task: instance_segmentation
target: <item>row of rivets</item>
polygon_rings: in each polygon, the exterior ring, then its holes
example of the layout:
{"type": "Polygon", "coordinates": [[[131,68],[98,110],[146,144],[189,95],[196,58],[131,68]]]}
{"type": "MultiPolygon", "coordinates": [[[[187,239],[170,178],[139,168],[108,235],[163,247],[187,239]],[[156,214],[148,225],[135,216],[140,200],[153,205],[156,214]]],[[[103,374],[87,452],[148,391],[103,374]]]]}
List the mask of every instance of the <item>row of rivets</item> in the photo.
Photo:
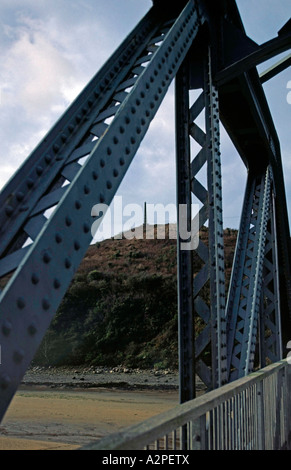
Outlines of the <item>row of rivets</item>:
{"type": "MultiPolygon", "coordinates": [[[[24,353],[21,349],[14,352],[13,358],[16,363],[20,363],[24,357],[24,353]]],[[[2,326],[2,333],[7,336],[10,334],[12,326],[7,320],[2,326]]],[[[6,388],[9,384],[10,380],[8,376],[2,376],[0,382],[2,388],[6,388]]],[[[17,305],[20,310],[24,309],[26,305],[25,300],[22,296],[17,299],[17,305]]],[[[43,253],[43,261],[45,264],[49,264],[52,258],[51,254],[48,252],[43,253]]],[[[42,306],[44,310],[48,310],[50,307],[50,302],[48,298],[44,298],[42,301],[42,306]]],[[[29,334],[34,335],[37,330],[35,324],[32,323],[28,328],[29,334]]],[[[35,273],[33,273],[31,279],[32,283],[36,285],[39,281],[39,276],[35,273]]],[[[42,166],[37,166],[36,171],[38,176],[42,175],[44,170],[42,166]]],[[[27,180],[27,187],[32,188],[34,184],[33,179],[29,178],[27,180]]],[[[65,260],[65,266],[67,269],[71,267],[71,260],[67,257],[65,260]]],[[[7,215],[11,215],[13,212],[13,206],[7,206],[6,211],[7,215]]],[[[89,224],[84,224],[83,229],[84,233],[87,233],[91,230],[89,224]]],[[[53,158],[49,155],[45,155],[45,162],[49,165],[53,158]]],[[[53,147],[53,151],[57,154],[60,150],[60,146],[56,143],[53,147]]],[[[57,243],[61,243],[62,239],[61,235],[57,233],[55,239],[57,243]]],[[[60,282],[56,278],[54,281],[54,286],[57,290],[60,286],[60,282]]],[[[65,222],[68,227],[72,225],[72,221],[68,216],[65,222]]],[[[84,193],[89,195],[90,189],[85,184],[84,189],[84,193]]],[[[19,202],[24,198],[23,194],[20,193],[16,196],[19,202]]],[[[67,137],[64,133],[60,136],[62,141],[66,143],[67,137]]],[[[74,245],[75,250],[80,250],[80,244],[76,241],[74,245]]],[[[137,135],[141,133],[141,128],[137,125],[136,130],[137,135]]],[[[134,146],[137,142],[133,136],[130,141],[134,146]]],[[[118,176],[118,170],[114,169],[113,174],[114,178],[118,176]]],[[[110,181],[107,181],[107,188],[111,190],[112,186],[110,181]]],[[[121,156],[119,163],[122,167],[125,162],[121,156]]],[[[116,136],[113,141],[114,145],[118,144],[118,139],[116,136]]],[[[95,181],[98,177],[95,171],[92,176],[95,181]]],[[[75,206],[77,209],[81,207],[81,203],[77,202],[75,206]]],[[[73,133],[73,126],[70,125],[69,131],[73,133]]],[[[159,97],[155,95],[153,100],[158,101],[159,97]]],[[[141,124],[145,126],[146,122],[143,118],[141,124]]],[[[90,100],[88,103],[90,107],[94,104],[90,100]]],[[[140,101],[136,100],[136,105],[140,106],[140,101]]],[[[80,120],[81,118],[79,114],[75,120],[80,120]]],[[[83,107],[83,113],[86,114],[87,110],[83,107]]],[[[162,93],[162,89],[158,88],[158,93],[162,93]]],[[[150,107],[154,108],[154,103],[150,103],[150,107]]],[[[121,127],[119,132],[123,133],[123,129],[121,127]]],[[[171,74],[173,70],[169,70],[169,74],[171,74]]],[[[146,95],[142,92],[142,98],[146,95]]],[[[149,117],[149,113],[147,111],[147,117],[149,117]]]]}

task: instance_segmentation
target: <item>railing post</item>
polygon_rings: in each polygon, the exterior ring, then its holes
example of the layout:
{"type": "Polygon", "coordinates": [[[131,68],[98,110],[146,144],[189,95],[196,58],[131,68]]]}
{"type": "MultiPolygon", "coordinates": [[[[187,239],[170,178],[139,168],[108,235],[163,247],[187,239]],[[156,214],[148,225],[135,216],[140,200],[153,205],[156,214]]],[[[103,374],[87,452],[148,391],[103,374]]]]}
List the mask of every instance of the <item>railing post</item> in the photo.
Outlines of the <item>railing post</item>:
{"type": "Polygon", "coordinates": [[[191,421],[189,424],[189,450],[204,450],[205,448],[204,444],[205,426],[205,414],[198,419],[199,420],[191,421]]]}
{"type": "Polygon", "coordinates": [[[282,369],[277,372],[277,382],[276,397],[275,420],[275,432],[274,439],[273,450],[281,450],[281,437],[280,433],[281,429],[281,417],[282,395],[282,388],[284,373],[284,369],[282,369]]]}
{"type": "Polygon", "coordinates": [[[283,412],[283,421],[282,426],[283,424],[284,442],[284,450],[289,448],[288,447],[288,437],[289,431],[288,429],[290,417],[289,419],[288,395],[288,363],[286,363],[284,368],[282,378],[283,376],[282,390],[283,412]]]}
{"type": "Polygon", "coordinates": [[[257,385],[257,395],[258,417],[258,450],[265,450],[265,425],[264,404],[264,383],[262,379],[257,385]]]}
{"type": "Polygon", "coordinates": [[[287,362],[286,365],[286,387],[287,391],[286,404],[286,412],[287,418],[286,422],[287,428],[286,426],[287,450],[291,450],[291,363],[287,362]]]}

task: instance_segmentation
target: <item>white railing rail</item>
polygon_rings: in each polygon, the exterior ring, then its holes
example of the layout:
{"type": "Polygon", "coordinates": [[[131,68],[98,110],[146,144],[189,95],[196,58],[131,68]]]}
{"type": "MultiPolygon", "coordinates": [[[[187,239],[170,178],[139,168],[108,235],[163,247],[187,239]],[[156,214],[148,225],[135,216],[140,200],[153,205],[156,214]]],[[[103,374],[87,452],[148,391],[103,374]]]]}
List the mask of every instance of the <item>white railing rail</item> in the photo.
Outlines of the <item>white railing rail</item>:
{"type": "Polygon", "coordinates": [[[291,381],[291,366],[286,359],[265,368],[192,400],[117,433],[112,434],[96,442],[83,447],[82,450],[171,450],[175,449],[182,450],[183,446],[190,450],[258,450],[287,449],[291,448],[291,381]],[[188,439],[185,445],[185,435],[188,439]]]}

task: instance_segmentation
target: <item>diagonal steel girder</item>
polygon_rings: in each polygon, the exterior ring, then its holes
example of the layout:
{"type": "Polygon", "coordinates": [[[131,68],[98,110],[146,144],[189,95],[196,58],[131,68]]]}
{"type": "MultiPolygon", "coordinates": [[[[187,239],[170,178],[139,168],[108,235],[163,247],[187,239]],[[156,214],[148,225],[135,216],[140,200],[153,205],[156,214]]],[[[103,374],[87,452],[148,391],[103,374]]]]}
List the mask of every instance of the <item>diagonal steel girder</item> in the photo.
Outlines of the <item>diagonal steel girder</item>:
{"type": "MultiPolygon", "coordinates": [[[[47,138],[52,147],[49,153],[45,141],[41,145],[39,152],[29,159],[4,191],[4,215],[10,219],[2,238],[9,250],[7,257],[2,258],[2,274],[9,274],[10,278],[1,293],[0,330],[0,342],[2,346],[2,362],[0,374],[0,413],[2,417],[39,345],[70,282],[91,241],[91,209],[97,203],[109,205],[139,146],[172,80],[176,74],[200,28],[200,23],[194,1],[190,0],[182,11],[172,18],[164,13],[162,17],[153,10],[142,27],[137,28],[126,42],[108,68],[96,80],[91,95],[86,92],[81,98],[79,111],[72,121],[79,126],[76,130],[68,123],[68,132],[59,134],[55,129],[47,138]],[[33,167],[33,177],[29,178],[32,205],[19,210],[20,227],[13,228],[19,223],[14,206],[11,202],[12,196],[16,195],[15,204],[23,204],[23,194],[16,190],[23,181],[27,181],[25,170],[33,167]],[[34,234],[31,245],[24,247],[21,233],[15,238],[19,230],[29,223],[31,232],[33,223],[34,234]],[[98,99],[100,86],[106,85],[104,92],[108,99],[105,108],[95,107],[93,98],[98,99]],[[46,181],[46,172],[51,172],[44,165],[58,167],[57,175],[46,181]],[[53,206],[54,210],[48,219],[44,218],[44,211],[53,206]],[[70,183],[64,186],[60,185],[62,172],[70,183]],[[106,125],[105,119],[113,115],[112,122],[106,125]],[[81,167],[80,158],[87,156],[86,162],[81,167]],[[45,193],[40,191],[45,185],[45,193]]],[[[62,122],[69,122],[72,109],[62,122]]]]}
{"type": "Polygon", "coordinates": [[[279,73],[283,71],[290,66],[291,66],[291,54],[288,54],[288,56],[282,59],[272,66],[270,67],[262,73],[260,75],[260,79],[261,83],[265,83],[266,82],[277,75],[279,73]]]}
{"type": "MultiPolygon", "coordinates": [[[[291,26],[283,33],[279,33],[278,36],[257,47],[254,46],[254,50],[250,53],[241,57],[218,72],[215,78],[217,84],[221,85],[244,73],[262,63],[281,53],[291,49],[291,26]]],[[[278,68],[277,73],[285,69],[290,63],[290,58],[287,62],[283,64],[278,68]]]]}
{"type": "Polygon", "coordinates": [[[227,306],[227,312],[228,326],[227,330],[228,338],[228,373],[231,380],[247,375],[253,370],[257,340],[263,278],[263,266],[265,255],[265,249],[267,229],[267,223],[269,218],[270,196],[270,168],[268,167],[261,175],[250,174],[248,178],[240,229],[239,231],[227,306]]]}
{"type": "Polygon", "coordinates": [[[259,339],[259,354],[260,352],[259,362],[261,367],[265,367],[269,363],[277,362],[283,358],[281,317],[280,304],[280,292],[279,271],[278,258],[275,199],[274,182],[272,177],[271,182],[271,194],[269,216],[267,227],[265,253],[263,271],[263,282],[261,300],[260,316],[259,321],[260,326],[259,339]]]}

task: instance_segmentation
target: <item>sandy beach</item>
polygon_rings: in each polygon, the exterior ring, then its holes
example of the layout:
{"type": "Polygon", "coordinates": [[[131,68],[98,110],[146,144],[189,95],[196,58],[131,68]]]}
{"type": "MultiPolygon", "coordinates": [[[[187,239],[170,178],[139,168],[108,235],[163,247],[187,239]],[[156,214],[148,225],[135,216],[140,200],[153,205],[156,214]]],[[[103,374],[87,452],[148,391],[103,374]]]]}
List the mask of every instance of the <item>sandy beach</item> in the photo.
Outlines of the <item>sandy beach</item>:
{"type": "Polygon", "coordinates": [[[148,372],[120,372],[107,370],[97,374],[89,370],[40,370],[28,371],[18,391],[14,397],[0,425],[0,450],[73,450],[109,434],[117,431],[174,407],[178,404],[177,378],[175,374],[157,374],[148,372]]]}
{"type": "MultiPolygon", "coordinates": [[[[167,370],[132,370],[120,366],[115,368],[97,367],[78,367],[50,368],[33,367],[27,371],[18,390],[13,399],[0,425],[0,450],[70,450],[77,449],[87,444],[177,406],[179,402],[178,384],[179,380],[177,371],[167,370]]],[[[197,395],[204,393],[205,387],[197,377],[196,387],[197,395]]]]}

